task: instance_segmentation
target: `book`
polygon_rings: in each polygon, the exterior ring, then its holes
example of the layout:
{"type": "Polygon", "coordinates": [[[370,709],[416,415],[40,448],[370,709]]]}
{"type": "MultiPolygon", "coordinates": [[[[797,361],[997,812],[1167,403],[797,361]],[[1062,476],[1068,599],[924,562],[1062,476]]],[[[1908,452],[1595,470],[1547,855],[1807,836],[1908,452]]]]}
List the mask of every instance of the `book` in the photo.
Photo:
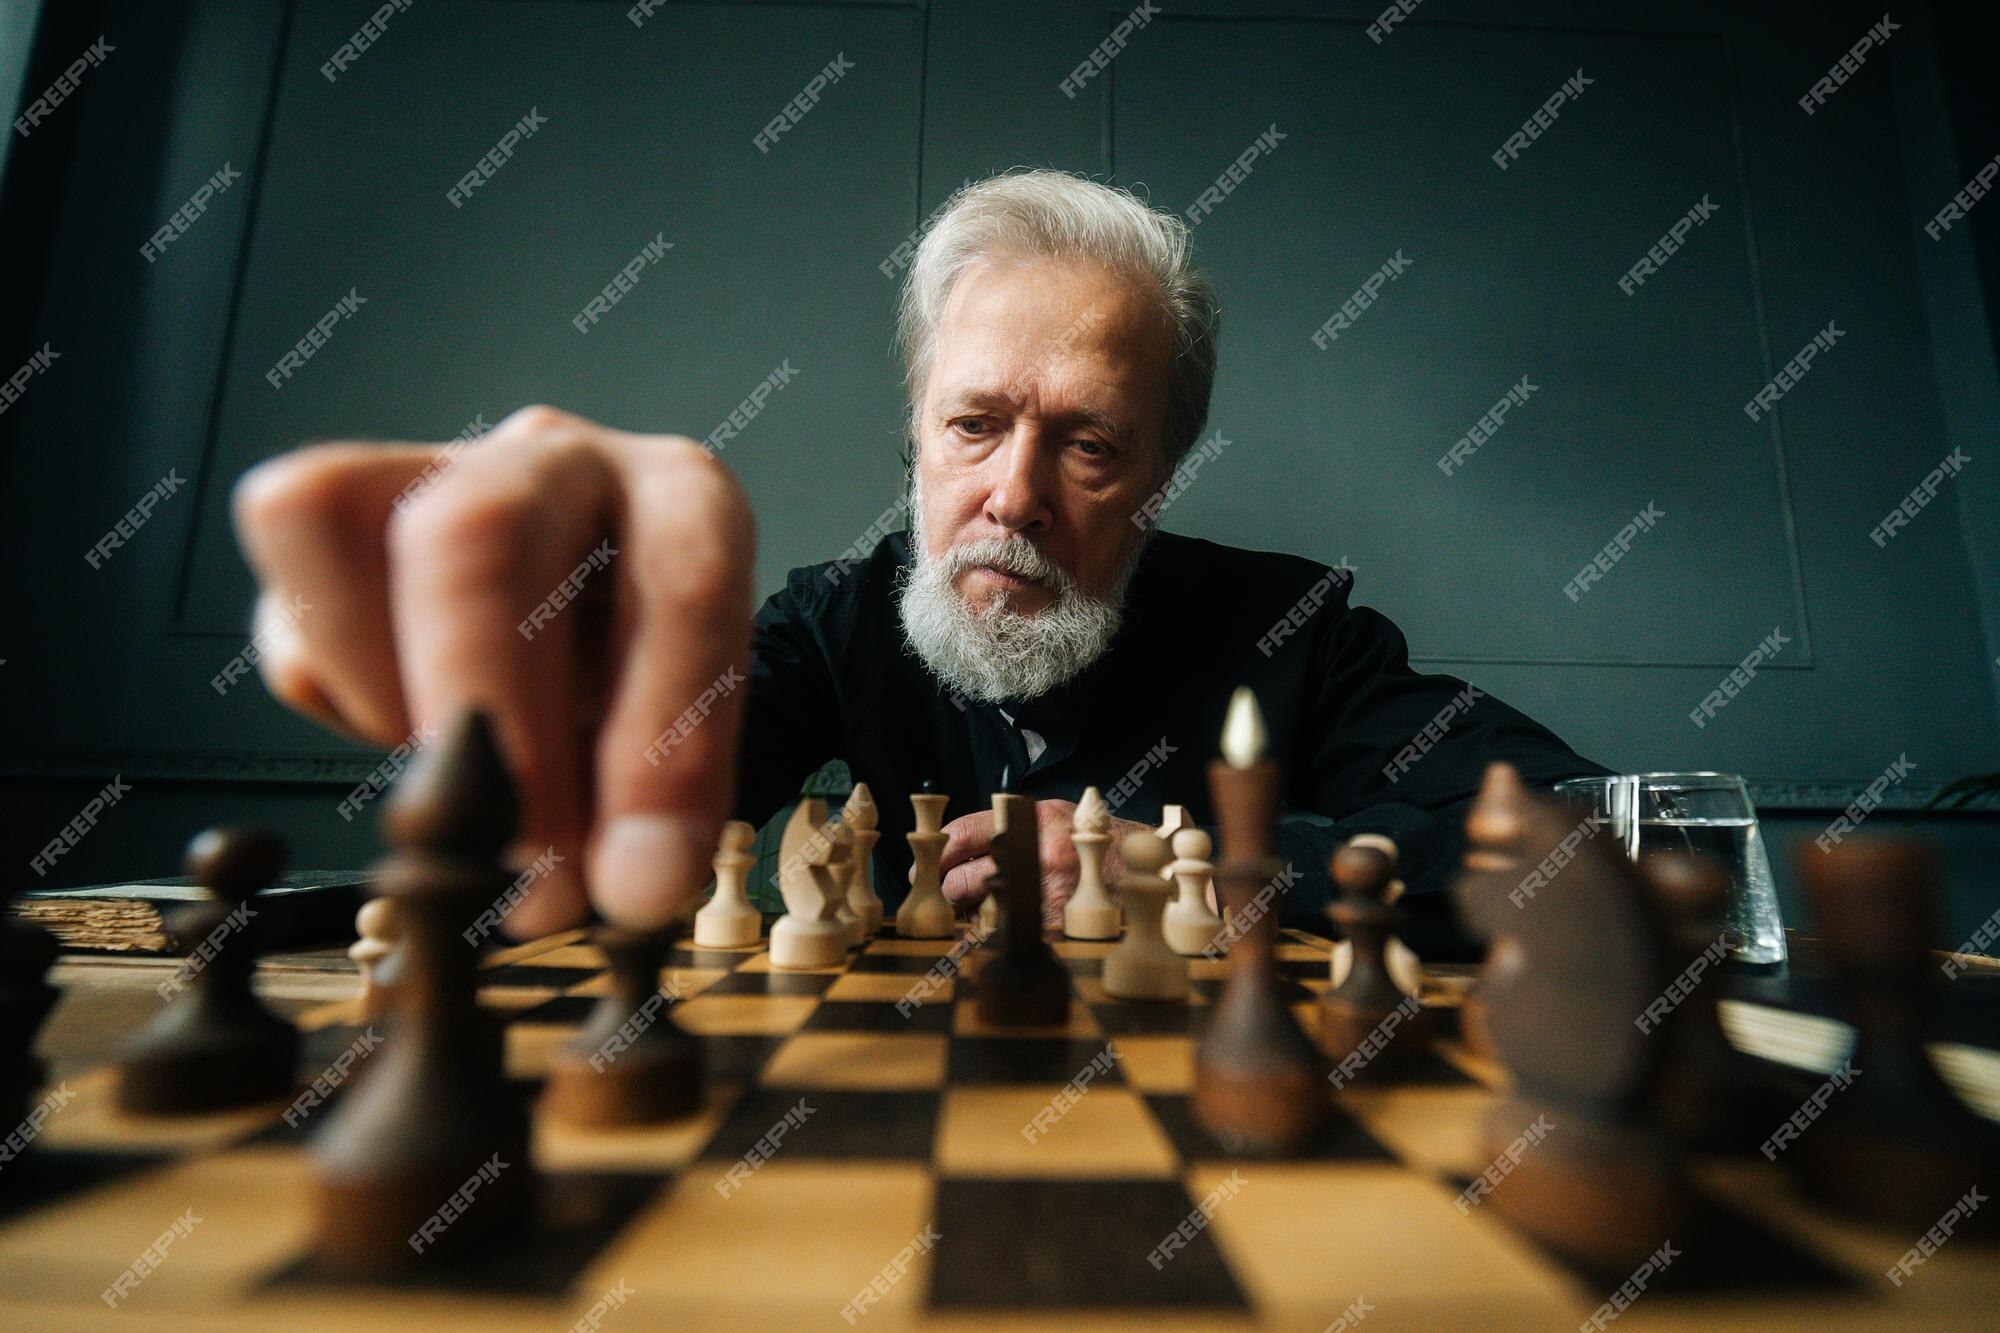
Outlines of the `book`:
{"type": "MultiPolygon", "coordinates": [[[[200,941],[177,938],[168,920],[177,906],[204,900],[207,892],[188,876],[64,889],[29,890],[15,903],[16,914],[51,931],[63,949],[135,954],[182,953],[200,941]]],[[[251,901],[259,932],[258,949],[293,948],[354,938],[353,922],[368,878],[357,871],[317,871],[286,872],[251,901]]]]}

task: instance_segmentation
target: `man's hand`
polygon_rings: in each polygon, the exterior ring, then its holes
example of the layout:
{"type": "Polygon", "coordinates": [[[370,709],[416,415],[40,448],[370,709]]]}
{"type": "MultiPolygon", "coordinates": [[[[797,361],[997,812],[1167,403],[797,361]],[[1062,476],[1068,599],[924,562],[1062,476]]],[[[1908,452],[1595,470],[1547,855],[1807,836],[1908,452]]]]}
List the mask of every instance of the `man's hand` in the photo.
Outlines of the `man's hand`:
{"type": "Polygon", "coordinates": [[[733,798],[735,754],[748,662],[755,524],[734,476],[690,439],[618,432],[546,406],[521,409],[454,457],[441,446],[334,443],[302,449],[257,466],[236,486],[233,511],[240,540],[261,585],[257,619],[270,644],[258,666],[279,700],[329,726],[387,748],[443,727],[467,705],[488,710],[520,792],[522,819],[516,853],[525,864],[552,848],[563,862],[533,884],[507,924],[520,937],[573,925],[589,897],[607,917],[630,926],[661,924],[683,911],[705,881],[718,830],[733,798]],[[709,711],[688,712],[706,693],[709,711]]]}
{"type": "MultiPolygon", "coordinates": [[[[942,855],[943,896],[962,912],[972,909],[986,897],[986,880],[998,871],[992,848],[993,816],[990,810],[965,815],[946,824],[943,830],[949,838],[942,855]]],[[[1078,887],[1079,860],[1071,839],[1076,805],[1066,800],[1037,800],[1039,853],[1043,880],[1043,926],[1060,928],[1064,907],[1078,887]]],[[[1107,829],[1110,840],[1103,863],[1105,885],[1113,890],[1124,871],[1119,851],[1124,838],[1133,832],[1152,831],[1152,826],[1113,818],[1107,829]]]]}

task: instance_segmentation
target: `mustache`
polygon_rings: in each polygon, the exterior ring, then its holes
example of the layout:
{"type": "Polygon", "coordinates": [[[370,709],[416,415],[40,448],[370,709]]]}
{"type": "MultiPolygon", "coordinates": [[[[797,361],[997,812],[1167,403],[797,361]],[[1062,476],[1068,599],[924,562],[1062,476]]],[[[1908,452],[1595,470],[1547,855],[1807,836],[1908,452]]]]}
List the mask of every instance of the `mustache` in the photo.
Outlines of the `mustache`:
{"type": "Polygon", "coordinates": [[[1039,582],[1061,595],[1075,590],[1075,581],[1070,574],[1027,538],[987,538],[951,548],[939,557],[940,572],[946,581],[954,581],[962,574],[977,567],[990,566],[1016,576],[1039,582]]]}

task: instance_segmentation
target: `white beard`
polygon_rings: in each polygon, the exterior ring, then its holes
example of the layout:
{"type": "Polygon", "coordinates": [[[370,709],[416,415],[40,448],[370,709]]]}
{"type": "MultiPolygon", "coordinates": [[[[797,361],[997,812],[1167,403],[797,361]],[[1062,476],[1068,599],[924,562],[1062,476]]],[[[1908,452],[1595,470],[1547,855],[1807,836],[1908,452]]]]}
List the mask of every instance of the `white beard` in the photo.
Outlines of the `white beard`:
{"type": "Polygon", "coordinates": [[[1124,596],[1144,548],[1144,540],[1135,541],[1107,597],[1094,597],[1081,590],[1071,576],[1025,537],[987,539],[951,548],[941,556],[931,556],[925,541],[921,501],[913,482],[910,500],[912,564],[903,573],[899,613],[910,648],[950,690],[985,703],[1037,698],[1076,676],[1103,655],[1121,626],[1124,596]],[[1055,595],[1051,604],[1032,616],[1018,613],[1001,596],[983,611],[976,611],[953,585],[961,574],[984,564],[1039,582],[1055,595]]]}

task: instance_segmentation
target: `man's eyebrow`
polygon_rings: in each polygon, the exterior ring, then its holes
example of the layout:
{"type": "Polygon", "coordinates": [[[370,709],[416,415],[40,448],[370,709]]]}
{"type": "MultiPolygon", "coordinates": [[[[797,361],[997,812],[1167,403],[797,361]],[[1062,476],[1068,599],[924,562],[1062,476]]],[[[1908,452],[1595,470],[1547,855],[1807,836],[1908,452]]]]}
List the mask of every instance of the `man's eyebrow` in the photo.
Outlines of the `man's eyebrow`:
{"type": "MultiPolygon", "coordinates": [[[[939,402],[946,412],[1009,408],[1013,405],[1007,395],[990,390],[968,389],[943,394],[939,402]]],[[[1091,406],[1083,405],[1058,414],[1058,419],[1079,421],[1117,440],[1128,440],[1132,434],[1131,427],[1112,414],[1091,406]]]]}

